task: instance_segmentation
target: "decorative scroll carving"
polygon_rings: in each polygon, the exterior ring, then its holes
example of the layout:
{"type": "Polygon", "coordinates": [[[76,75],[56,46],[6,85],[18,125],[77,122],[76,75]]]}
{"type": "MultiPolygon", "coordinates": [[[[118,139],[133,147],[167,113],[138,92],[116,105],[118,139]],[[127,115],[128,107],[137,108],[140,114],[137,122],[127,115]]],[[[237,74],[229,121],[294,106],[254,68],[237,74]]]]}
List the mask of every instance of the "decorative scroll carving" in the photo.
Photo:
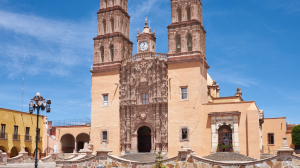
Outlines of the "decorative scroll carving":
{"type": "Polygon", "coordinates": [[[122,65],[120,72],[120,107],[121,139],[121,148],[122,152],[128,152],[128,148],[131,148],[129,152],[137,152],[137,134],[137,130],[142,126],[150,126],[153,132],[151,132],[153,141],[152,144],[152,153],[155,149],[167,151],[167,119],[168,115],[167,108],[168,83],[167,71],[167,67],[165,60],[151,57],[142,57],[122,65]],[[148,93],[148,104],[143,104],[142,98],[145,93],[148,93]]]}

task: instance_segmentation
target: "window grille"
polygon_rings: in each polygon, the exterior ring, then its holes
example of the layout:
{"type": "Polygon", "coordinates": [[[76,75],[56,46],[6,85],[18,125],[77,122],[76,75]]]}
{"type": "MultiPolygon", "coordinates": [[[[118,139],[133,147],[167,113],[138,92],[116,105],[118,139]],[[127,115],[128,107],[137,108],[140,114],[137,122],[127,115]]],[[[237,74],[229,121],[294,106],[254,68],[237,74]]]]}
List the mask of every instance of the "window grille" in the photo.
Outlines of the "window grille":
{"type": "Polygon", "coordinates": [[[187,99],[187,88],[181,88],[182,98],[183,99],[187,99]]]}

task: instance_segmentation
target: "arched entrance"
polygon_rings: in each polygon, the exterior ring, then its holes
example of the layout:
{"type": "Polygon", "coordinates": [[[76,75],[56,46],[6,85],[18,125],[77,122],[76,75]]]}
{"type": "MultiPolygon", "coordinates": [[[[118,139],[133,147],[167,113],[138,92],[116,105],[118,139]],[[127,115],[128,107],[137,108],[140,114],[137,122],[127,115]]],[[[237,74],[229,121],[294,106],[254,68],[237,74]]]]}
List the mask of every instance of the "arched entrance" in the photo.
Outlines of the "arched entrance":
{"type": "Polygon", "coordinates": [[[148,127],[147,126],[143,126],[138,129],[138,152],[150,152],[151,150],[151,129],[148,127]]]}
{"type": "Polygon", "coordinates": [[[220,151],[225,152],[229,152],[230,150],[230,145],[234,145],[232,143],[232,130],[229,125],[224,125],[220,127],[218,131],[219,141],[218,141],[220,145],[220,151]],[[224,150],[223,145],[225,145],[225,149],[224,150]]]}
{"type": "MultiPolygon", "coordinates": [[[[42,151],[39,147],[38,149],[38,153],[37,158],[40,159],[41,159],[41,155],[42,151]]],[[[37,157],[36,156],[36,149],[35,149],[33,154],[33,158],[37,157]]]]}
{"type": "Polygon", "coordinates": [[[73,152],[75,148],[75,139],[73,135],[69,134],[66,134],[62,136],[61,141],[61,149],[62,153],[73,153],[73,152]]]}
{"type": "Polygon", "coordinates": [[[78,152],[79,150],[84,148],[84,144],[85,142],[89,143],[90,138],[88,134],[86,133],[82,133],[78,135],[77,134],[76,141],[77,149],[75,146],[76,151],[78,152]]]}
{"type": "Polygon", "coordinates": [[[0,149],[1,151],[6,153],[7,152],[5,147],[4,146],[0,146],[0,149]]]}
{"type": "Polygon", "coordinates": [[[11,149],[10,158],[12,158],[16,156],[18,156],[19,153],[17,148],[15,147],[14,147],[11,149]]]}
{"type": "Polygon", "coordinates": [[[25,151],[28,152],[28,155],[31,156],[31,152],[30,148],[26,147],[25,146],[25,151]]]}

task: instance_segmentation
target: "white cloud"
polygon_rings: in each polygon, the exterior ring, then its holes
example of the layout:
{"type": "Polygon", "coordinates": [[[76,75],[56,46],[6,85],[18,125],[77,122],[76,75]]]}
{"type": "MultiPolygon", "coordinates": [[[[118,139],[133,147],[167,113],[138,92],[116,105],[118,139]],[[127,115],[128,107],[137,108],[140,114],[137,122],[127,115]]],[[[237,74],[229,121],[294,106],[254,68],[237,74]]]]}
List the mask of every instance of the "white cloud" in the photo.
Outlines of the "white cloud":
{"type": "Polygon", "coordinates": [[[89,66],[88,58],[90,58],[90,54],[93,53],[93,40],[92,38],[96,36],[97,24],[96,16],[88,21],[62,21],[45,18],[33,15],[20,14],[0,10],[0,30],[6,34],[0,35],[0,64],[7,76],[13,78],[22,72],[23,57],[26,56],[26,63],[31,65],[25,68],[29,74],[34,75],[48,72],[52,75],[61,76],[65,76],[69,74],[68,69],[73,66],[83,65],[89,66]],[[3,37],[8,36],[9,41],[3,37]]]}

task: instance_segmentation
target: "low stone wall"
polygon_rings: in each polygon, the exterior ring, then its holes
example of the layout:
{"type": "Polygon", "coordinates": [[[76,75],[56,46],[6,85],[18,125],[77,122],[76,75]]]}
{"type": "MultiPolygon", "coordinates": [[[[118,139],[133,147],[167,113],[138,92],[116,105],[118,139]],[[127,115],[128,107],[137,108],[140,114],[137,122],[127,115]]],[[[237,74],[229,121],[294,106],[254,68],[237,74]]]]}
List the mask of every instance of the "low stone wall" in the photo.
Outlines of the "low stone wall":
{"type": "Polygon", "coordinates": [[[24,154],[20,154],[17,156],[12,158],[8,158],[7,161],[7,163],[13,164],[20,163],[34,163],[35,160],[31,157],[28,155],[24,154]]]}
{"type": "MultiPolygon", "coordinates": [[[[188,146],[188,142],[185,142],[185,144],[178,152],[178,156],[164,160],[163,159],[163,163],[169,168],[233,168],[282,168],[300,168],[300,157],[296,155],[293,155],[293,150],[287,146],[286,139],[285,137],[283,147],[278,150],[278,156],[256,161],[227,161],[229,162],[221,161],[216,161],[203,158],[195,155],[194,151],[188,146]]],[[[78,160],[66,161],[56,161],[56,167],[63,168],[94,168],[101,164],[105,168],[111,168],[115,167],[122,168],[154,168],[155,162],[149,162],[145,163],[127,160],[111,155],[111,150],[107,149],[106,145],[104,144],[101,149],[97,150],[97,155],[82,159],[78,160]]]]}
{"type": "MultiPolygon", "coordinates": [[[[225,167],[236,168],[254,168],[258,167],[269,168],[279,168],[284,167],[282,168],[296,167],[300,168],[300,158],[296,156],[278,156],[271,158],[257,161],[249,162],[219,162],[206,159],[193,155],[187,158],[177,157],[171,159],[163,160],[163,164],[167,165],[168,168],[221,168],[225,167]]],[[[153,162],[142,163],[140,162],[130,161],[115,157],[116,156],[109,156],[105,157],[101,156],[94,156],[94,157],[78,161],[60,161],[56,162],[58,168],[64,168],[74,167],[81,168],[93,168],[100,164],[105,168],[121,167],[124,168],[152,168],[157,163],[153,162]]]]}
{"type": "Polygon", "coordinates": [[[7,163],[7,153],[3,152],[0,150],[0,165],[6,165],[7,163]]]}

